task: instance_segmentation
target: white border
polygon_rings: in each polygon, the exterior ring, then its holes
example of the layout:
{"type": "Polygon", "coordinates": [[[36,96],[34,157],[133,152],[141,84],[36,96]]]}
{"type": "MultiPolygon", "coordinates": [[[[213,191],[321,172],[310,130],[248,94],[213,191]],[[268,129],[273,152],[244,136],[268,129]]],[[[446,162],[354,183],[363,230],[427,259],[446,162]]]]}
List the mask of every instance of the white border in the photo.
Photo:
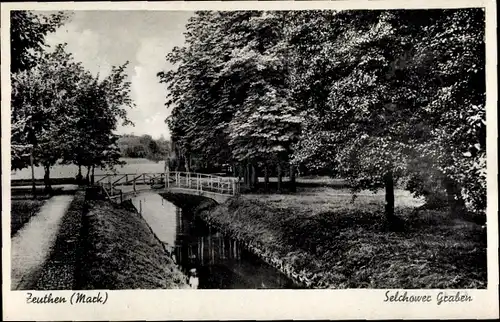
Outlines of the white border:
{"type": "MultiPolygon", "coordinates": [[[[1,67],[2,129],[2,222],[3,232],[2,248],[3,270],[3,319],[8,320],[142,320],[159,319],[163,320],[226,319],[334,319],[443,318],[468,319],[485,318],[498,318],[498,248],[497,115],[497,79],[496,8],[494,0],[456,1],[430,0],[420,1],[350,1],[284,1],[184,2],[180,1],[162,2],[129,2],[1,3],[1,45],[2,63],[1,67]],[[436,305],[435,301],[428,304],[383,303],[385,290],[252,290],[220,291],[214,290],[110,291],[107,305],[92,305],[84,306],[26,304],[26,291],[10,291],[10,216],[6,215],[10,212],[10,132],[9,21],[9,10],[15,9],[38,10],[246,10],[357,9],[427,8],[460,8],[464,7],[486,7],[486,36],[487,112],[488,228],[488,290],[466,290],[475,299],[469,303],[451,303],[436,305]]],[[[441,290],[414,290],[411,294],[431,294],[434,299],[441,290]]],[[[72,295],[71,291],[59,291],[52,295],[72,295]]]]}

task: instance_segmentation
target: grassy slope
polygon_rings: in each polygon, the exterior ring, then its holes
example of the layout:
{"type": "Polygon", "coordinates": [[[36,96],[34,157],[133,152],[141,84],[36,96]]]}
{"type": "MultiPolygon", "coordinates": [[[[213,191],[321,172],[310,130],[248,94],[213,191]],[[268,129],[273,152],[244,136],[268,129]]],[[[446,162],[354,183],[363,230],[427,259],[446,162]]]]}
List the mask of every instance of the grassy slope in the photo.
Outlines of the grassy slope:
{"type": "Polygon", "coordinates": [[[84,218],[82,234],[83,245],[80,267],[78,274],[79,282],[78,289],[159,289],[182,288],[186,287],[186,278],[167,255],[159,241],[154,237],[146,223],[139,215],[123,207],[113,206],[106,202],[101,201],[92,203],[88,212],[84,218]]]}
{"type": "Polygon", "coordinates": [[[36,215],[41,207],[45,202],[47,198],[27,199],[11,199],[11,237],[15,235],[31,218],[32,216],[36,215]]]}
{"type": "Polygon", "coordinates": [[[445,212],[428,210],[414,211],[421,202],[398,190],[396,195],[397,215],[404,221],[404,229],[400,232],[388,232],[384,230],[383,194],[359,196],[353,204],[348,191],[324,188],[302,191],[300,195],[257,195],[241,196],[202,214],[206,219],[228,230],[232,234],[256,246],[264,257],[275,258],[277,265],[297,276],[301,276],[313,287],[359,288],[486,288],[486,246],[481,239],[481,227],[473,223],[449,218],[445,212]]]}

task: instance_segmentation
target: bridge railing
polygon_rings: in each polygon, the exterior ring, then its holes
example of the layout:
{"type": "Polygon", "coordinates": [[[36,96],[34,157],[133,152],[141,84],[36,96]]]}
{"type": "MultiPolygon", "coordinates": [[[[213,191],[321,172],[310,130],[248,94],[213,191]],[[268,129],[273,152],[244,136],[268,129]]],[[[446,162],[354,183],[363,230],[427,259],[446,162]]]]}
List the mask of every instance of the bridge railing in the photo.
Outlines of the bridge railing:
{"type": "Polygon", "coordinates": [[[158,189],[167,188],[180,188],[193,190],[201,192],[209,192],[227,195],[237,195],[240,191],[240,186],[238,178],[229,177],[225,177],[207,174],[189,172],[169,171],[162,173],[104,174],[97,176],[96,184],[102,187],[107,198],[111,200],[123,200],[123,194],[129,192],[136,192],[144,189],[148,190],[152,188],[158,189]]]}
{"type": "Polygon", "coordinates": [[[235,195],[239,194],[240,186],[237,178],[229,177],[225,177],[208,174],[172,171],[166,174],[168,179],[166,185],[167,188],[172,187],[184,188],[199,191],[203,191],[212,192],[229,195],[235,195]]]}
{"type": "Polygon", "coordinates": [[[95,184],[104,184],[116,186],[119,185],[148,184],[152,184],[152,182],[164,182],[165,173],[129,173],[127,174],[104,174],[94,175],[97,179],[95,184]]]}

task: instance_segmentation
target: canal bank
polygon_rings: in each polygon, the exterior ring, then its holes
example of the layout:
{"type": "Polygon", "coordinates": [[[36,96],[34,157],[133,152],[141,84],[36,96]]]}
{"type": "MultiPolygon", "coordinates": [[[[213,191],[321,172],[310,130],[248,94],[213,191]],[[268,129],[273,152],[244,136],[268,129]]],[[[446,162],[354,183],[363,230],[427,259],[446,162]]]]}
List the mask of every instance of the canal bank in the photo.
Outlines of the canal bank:
{"type": "MultiPolygon", "coordinates": [[[[266,263],[261,265],[269,266],[275,275],[283,275],[282,279],[286,279],[290,281],[278,286],[281,288],[306,288],[312,286],[308,281],[307,276],[313,276],[305,271],[297,272],[287,258],[281,255],[277,250],[272,247],[265,247],[259,240],[258,234],[251,234],[241,226],[242,222],[235,217],[231,220],[223,221],[213,214],[224,209],[225,205],[221,205],[210,199],[200,196],[178,193],[161,193],[162,197],[171,202],[188,214],[195,216],[211,229],[231,240],[239,244],[240,252],[244,252],[246,257],[253,261],[266,263]]],[[[249,271],[248,275],[259,275],[259,272],[255,271],[249,271]]],[[[252,227],[258,229],[259,224],[255,223],[252,227]]],[[[296,250],[294,254],[300,256],[296,250]]],[[[261,233],[265,233],[263,229],[261,233]]]]}
{"type": "Polygon", "coordinates": [[[88,200],[83,217],[80,237],[81,247],[77,265],[75,289],[91,290],[96,289],[122,290],[131,289],[178,289],[188,288],[187,277],[180,271],[151,231],[149,226],[141,216],[135,212],[130,204],[117,205],[106,201],[88,200]]]}
{"type": "Polygon", "coordinates": [[[132,198],[131,202],[151,228],[154,233],[163,244],[167,251],[184,273],[190,277],[190,283],[193,288],[208,289],[288,289],[302,288],[284,274],[263,260],[249,249],[243,241],[228,235],[219,230],[212,225],[208,225],[196,212],[210,209],[216,205],[212,200],[197,196],[177,194],[170,195],[167,199],[154,192],[143,192],[132,198]],[[190,196],[183,202],[179,202],[183,196],[190,196]]]}
{"type": "Polygon", "coordinates": [[[287,195],[240,195],[218,205],[203,198],[184,195],[162,194],[168,199],[182,207],[192,208],[192,212],[224,234],[240,241],[244,247],[297,282],[304,283],[307,288],[333,288],[337,289],[356,288],[486,288],[486,244],[481,235],[481,226],[473,222],[451,218],[447,209],[421,209],[410,196],[400,191],[396,205],[396,214],[402,223],[400,231],[388,231],[384,211],[384,195],[362,194],[354,202],[351,195],[337,189],[324,190],[287,195]]]}

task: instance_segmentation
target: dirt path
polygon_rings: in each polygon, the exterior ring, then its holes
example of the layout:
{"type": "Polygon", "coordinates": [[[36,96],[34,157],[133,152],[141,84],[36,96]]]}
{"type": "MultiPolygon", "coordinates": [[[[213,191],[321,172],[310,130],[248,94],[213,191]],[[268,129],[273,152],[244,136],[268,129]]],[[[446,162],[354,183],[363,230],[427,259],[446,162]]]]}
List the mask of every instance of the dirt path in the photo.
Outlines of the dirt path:
{"type": "Polygon", "coordinates": [[[67,210],[74,196],[68,195],[59,195],[51,198],[42,206],[38,214],[31,219],[11,240],[11,289],[16,290],[29,289],[36,280],[37,274],[47,258],[56,239],[60,223],[63,216],[67,210]]]}

